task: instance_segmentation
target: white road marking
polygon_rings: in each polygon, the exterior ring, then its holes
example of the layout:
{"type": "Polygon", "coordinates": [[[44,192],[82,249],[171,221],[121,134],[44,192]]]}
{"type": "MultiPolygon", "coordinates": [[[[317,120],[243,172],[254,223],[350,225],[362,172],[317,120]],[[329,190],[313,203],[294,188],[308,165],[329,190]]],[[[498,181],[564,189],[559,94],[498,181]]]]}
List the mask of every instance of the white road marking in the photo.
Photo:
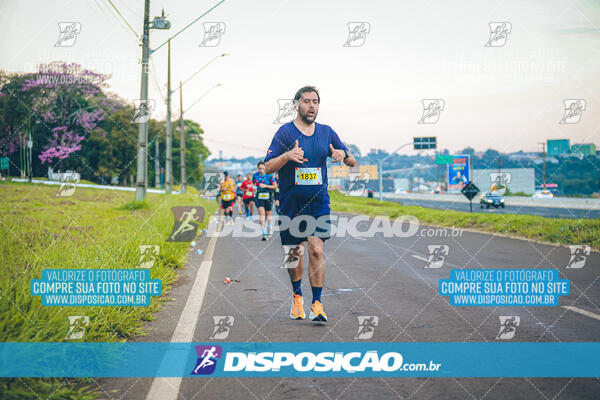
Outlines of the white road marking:
{"type": "Polygon", "coordinates": [[[600,315],[595,313],[572,306],[562,306],[562,308],[579,313],[586,316],[593,318],[600,321],[600,315]]]}
{"type": "Polygon", "coordinates": [[[422,257],[418,255],[412,254],[411,255],[411,256],[420,260],[427,262],[428,260],[428,258],[422,257]]]}
{"type": "MultiPolygon", "coordinates": [[[[189,294],[184,308],[180,316],[176,327],[170,342],[192,342],[195,329],[197,324],[203,301],[208,279],[212,265],[212,259],[217,239],[216,234],[210,240],[202,262],[198,270],[191,290],[189,294]]],[[[178,396],[179,391],[182,380],[182,377],[155,377],[147,396],[146,400],[176,400],[178,396]]],[[[162,362],[167,362],[166,355],[162,362]]]]}

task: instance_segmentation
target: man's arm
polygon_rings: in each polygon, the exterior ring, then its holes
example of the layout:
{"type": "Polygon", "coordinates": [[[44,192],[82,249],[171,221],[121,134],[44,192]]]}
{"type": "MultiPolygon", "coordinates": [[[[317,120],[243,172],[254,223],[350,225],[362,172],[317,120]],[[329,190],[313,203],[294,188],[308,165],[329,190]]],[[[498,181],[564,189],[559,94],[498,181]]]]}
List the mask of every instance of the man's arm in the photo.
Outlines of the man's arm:
{"type": "Polygon", "coordinates": [[[355,158],[353,154],[349,151],[348,152],[348,158],[345,159],[344,162],[346,165],[350,167],[354,167],[357,163],[355,158]]]}
{"type": "Polygon", "coordinates": [[[345,164],[350,167],[354,167],[357,163],[353,155],[343,143],[340,139],[336,132],[332,130],[332,134],[330,146],[329,156],[333,158],[335,162],[340,162],[340,165],[345,164]],[[347,151],[348,157],[345,156],[347,151]]]}
{"type": "Polygon", "coordinates": [[[290,161],[298,163],[303,163],[304,161],[308,161],[303,155],[303,151],[301,147],[299,147],[298,140],[296,140],[295,145],[292,149],[280,155],[269,160],[265,164],[265,173],[270,174],[275,172],[282,168],[286,163],[290,161]]]}
{"type": "Polygon", "coordinates": [[[265,173],[268,174],[274,173],[280,169],[289,161],[287,152],[286,152],[277,157],[271,159],[265,163],[265,173]]]}

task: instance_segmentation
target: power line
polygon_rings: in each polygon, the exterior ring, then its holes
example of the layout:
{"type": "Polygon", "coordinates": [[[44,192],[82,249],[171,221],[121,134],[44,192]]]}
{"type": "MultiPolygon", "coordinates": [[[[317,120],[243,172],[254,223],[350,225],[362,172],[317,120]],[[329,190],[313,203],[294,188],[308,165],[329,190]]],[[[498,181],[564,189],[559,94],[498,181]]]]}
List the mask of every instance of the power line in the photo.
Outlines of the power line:
{"type": "Polygon", "coordinates": [[[163,93],[162,85],[161,84],[155,72],[156,68],[153,61],[153,58],[149,58],[152,65],[152,69],[150,70],[150,74],[152,77],[155,88],[164,101],[166,102],[166,97],[163,93]]]}
{"type": "Polygon", "coordinates": [[[107,0],[108,2],[112,7],[121,19],[131,31],[132,31],[136,38],[137,40],[139,37],[139,35],[135,30],[128,22],[117,8],[112,1],[113,0],[107,0]]]}
{"type": "Polygon", "coordinates": [[[215,139],[209,138],[203,135],[202,138],[204,140],[218,143],[234,147],[244,148],[245,149],[257,151],[263,153],[265,152],[265,149],[260,149],[252,147],[245,145],[236,144],[223,141],[215,139]]]}

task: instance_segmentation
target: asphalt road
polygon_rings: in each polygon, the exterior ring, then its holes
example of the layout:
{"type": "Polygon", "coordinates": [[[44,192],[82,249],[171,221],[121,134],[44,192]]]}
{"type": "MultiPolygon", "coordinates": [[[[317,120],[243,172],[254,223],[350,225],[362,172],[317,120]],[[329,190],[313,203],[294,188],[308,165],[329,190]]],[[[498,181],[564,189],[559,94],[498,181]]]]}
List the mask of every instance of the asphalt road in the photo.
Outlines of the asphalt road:
{"type": "MultiPolygon", "coordinates": [[[[600,218],[600,210],[593,210],[559,207],[551,207],[513,206],[507,205],[504,209],[500,208],[480,208],[479,197],[476,197],[473,201],[473,212],[478,212],[490,214],[520,214],[535,215],[553,218],[578,218],[576,219],[586,218],[591,219],[600,218]]],[[[384,200],[397,202],[404,205],[412,205],[435,209],[451,210],[469,212],[470,208],[468,203],[437,200],[406,199],[388,198],[384,196],[384,200]]]]}
{"type": "MultiPolygon", "coordinates": [[[[530,342],[560,342],[599,341],[600,320],[562,307],[571,306],[600,315],[600,254],[592,252],[582,269],[565,269],[570,257],[569,248],[538,244],[528,241],[464,231],[460,236],[414,237],[332,238],[326,242],[326,280],[322,299],[330,321],[326,325],[289,319],[290,285],[286,270],[278,268],[283,255],[278,235],[264,243],[257,238],[217,238],[213,251],[208,251],[210,238],[200,238],[195,248],[206,249],[203,255],[192,253],[177,285],[168,296],[174,299],[147,326],[150,334],[135,341],[170,341],[196,279],[203,274],[207,275],[206,288],[193,337],[194,342],[213,342],[213,316],[233,316],[234,324],[224,342],[329,341],[353,342],[358,329],[357,316],[370,315],[380,317],[371,341],[426,342],[495,342],[500,326],[499,315],[516,315],[522,319],[513,341],[530,342]],[[561,298],[559,307],[454,307],[437,293],[438,280],[448,276],[450,268],[557,268],[571,283],[571,295],[561,298]],[[424,269],[430,244],[449,245],[449,253],[441,269],[424,269]],[[222,280],[226,277],[240,281],[225,285],[222,280]],[[212,257],[212,264],[204,262],[207,255],[212,257]]],[[[160,384],[169,389],[178,386],[177,399],[361,399],[384,398],[420,399],[593,399],[600,393],[600,379],[542,378],[342,378],[184,378],[179,381],[165,381],[160,384]]],[[[107,399],[146,399],[153,382],[152,378],[96,379],[107,399]]],[[[303,284],[307,314],[310,300],[310,287],[305,269],[303,284]]]]}

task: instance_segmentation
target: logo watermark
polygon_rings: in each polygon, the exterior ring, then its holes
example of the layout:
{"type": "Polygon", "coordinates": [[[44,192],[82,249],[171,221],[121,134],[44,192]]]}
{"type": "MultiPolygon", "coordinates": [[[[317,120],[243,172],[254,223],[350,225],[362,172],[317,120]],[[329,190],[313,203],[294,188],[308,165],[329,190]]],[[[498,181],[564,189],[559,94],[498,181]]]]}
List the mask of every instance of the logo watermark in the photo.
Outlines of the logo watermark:
{"type": "Polygon", "coordinates": [[[425,268],[429,268],[433,269],[440,268],[443,266],[445,259],[449,252],[449,245],[428,245],[429,256],[425,268]]]}
{"type": "Polygon", "coordinates": [[[586,100],[582,99],[564,99],[563,101],[565,109],[563,117],[559,122],[559,124],[575,124],[579,122],[581,118],[583,112],[586,108],[586,100]]]}
{"type": "Polygon", "coordinates": [[[196,351],[198,356],[197,362],[195,367],[191,374],[194,375],[207,375],[211,374],[215,371],[217,364],[217,360],[221,358],[222,354],[222,346],[210,346],[202,345],[200,346],[195,346],[196,351]]]}
{"type": "Polygon", "coordinates": [[[76,340],[83,339],[86,329],[89,325],[90,320],[89,316],[68,316],[69,323],[70,327],[65,339],[70,340],[76,340]]]}
{"type": "Polygon", "coordinates": [[[376,327],[378,326],[379,319],[378,316],[358,316],[358,329],[357,333],[354,338],[355,339],[364,340],[372,338],[376,327]]]}
{"type": "Polygon", "coordinates": [[[422,99],[423,111],[421,118],[418,122],[418,124],[434,124],[438,122],[442,111],[444,110],[445,104],[445,99],[422,99]]]}
{"type": "Polygon", "coordinates": [[[137,268],[148,268],[148,269],[153,267],[157,257],[160,252],[160,245],[139,245],[140,256],[138,261],[137,268]]]}
{"type": "Polygon", "coordinates": [[[150,118],[151,112],[155,110],[155,100],[153,99],[144,100],[136,99],[134,101],[135,109],[135,113],[131,123],[146,123],[150,118]]]}
{"type": "Polygon", "coordinates": [[[489,25],[490,31],[490,35],[488,40],[485,45],[485,47],[502,47],[506,44],[508,36],[512,30],[512,24],[509,22],[491,22],[487,25],[489,25]]]}
{"type": "Polygon", "coordinates": [[[177,206],[172,208],[172,211],[174,215],[174,225],[172,233],[166,241],[169,242],[191,242],[196,236],[199,224],[200,224],[204,217],[204,210],[202,207],[192,206],[177,206]]]}
{"type": "Polygon", "coordinates": [[[570,245],[570,259],[566,267],[568,269],[580,269],[584,267],[587,258],[590,254],[591,249],[589,245],[570,245]]]}
{"type": "Polygon", "coordinates": [[[275,120],[274,120],[273,124],[282,124],[290,122],[296,118],[296,113],[297,113],[295,105],[293,99],[277,99],[278,107],[278,114],[275,120]]]}
{"type": "Polygon", "coordinates": [[[77,37],[81,32],[81,22],[58,22],[59,30],[59,36],[57,41],[53,47],[71,47],[75,44],[77,37]]]}
{"type": "Polygon", "coordinates": [[[199,47],[215,47],[219,45],[222,37],[225,33],[226,28],[226,24],[223,22],[203,22],[204,32],[204,36],[202,41],[199,45],[199,47]]]}
{"type": "Polygon", "coordinates": [[[80,173],[69,172],[65,173],[60,173],[60,185],[58,190],[55,197],[67,197],[72,196],[75,192],[77,185],[80,181],[80,173]]]}
{"type": "Polygon", "coordinates": [[[348,32],[348,36],[346,41],[343,45],[343,47],[360,47],[364,45],[367,36],[370,32],[371,27],[370,23],[366,22],[347,22],[348,32]]]}
{"type": "MultiPolygon", "coordinates": [[[[327,214],[319,217],[313,217],[309,215],[302,215],[292,219],[285,215],[279,215],[273,216],[272,226],[274,231],[288,230],[291,235],[298,237],[315,236],[344,237],[348,236],[370,238],[380,234],[386,237],[411,237],[417,235],[419,230],[419,222],[416,217],[408,215],[399,217],[392,220],[387,216],[377,216],[372,219],[368,216],[364,215],[348,216],[344,215],[331,215],[327,214]],[[358,229],[365,222],[369,223],[366,229],[358,229]]],[[[259,221],[253,219],[237,217],[232,224],[224,224],[225,217],[221,215],[214,215],[209,218],[207,230],[207,237],[225,237],[230,236],[238,238],[253,238],[262,237],[262,230],[259,221]]],[[[291,251],[291,248],[286,251],[291,251]]]]}
{"type": "Polygon", "coordinates": [[[304,253],[304,246],[300,244],[298,245],[283,245],[284,254],[283,263],[281,267],[282,268],[294,269],[299,265],[300,260],[304,253]]]}
{"type": "Polygon", "coordinates": [[[500,323],[500,327],[498,335],[497,334],[496,339],[503,340],[509,340],[514,338],[517,328],[520,324],[520,316],[499,316],[500,323]]]}
{"type": "Polygon", "coordinates": [[[234,320],[234,316],[212,316],[214,325],[213,331],[209,339],[226,339],[229,335],[230,331],[233,326],[234,320]]]}
{"type": "Polygon", "coordinates": [[[201,190],[203,196],[216,196],[219,192],[219,183],[225,176],[221,173],[204,173],[203,178],[201,185],[200,192],[201,190]]]}
{"type": "Polygon", "coordinates": [[[363,196],[366,190],[366,187],[369,181],[369,173],[365,172],[350,172],[348,176],[348,188],[344,195],[351,196],[363,196]]]}
{"type": "Polygon", "coordinates": [[[490,179],[491,183],[490,187],[490,191],[494,191],[500,194],[500,195],[504,195],[512,178],[512,174],[509,172],[490,172],[490,179]]]}

